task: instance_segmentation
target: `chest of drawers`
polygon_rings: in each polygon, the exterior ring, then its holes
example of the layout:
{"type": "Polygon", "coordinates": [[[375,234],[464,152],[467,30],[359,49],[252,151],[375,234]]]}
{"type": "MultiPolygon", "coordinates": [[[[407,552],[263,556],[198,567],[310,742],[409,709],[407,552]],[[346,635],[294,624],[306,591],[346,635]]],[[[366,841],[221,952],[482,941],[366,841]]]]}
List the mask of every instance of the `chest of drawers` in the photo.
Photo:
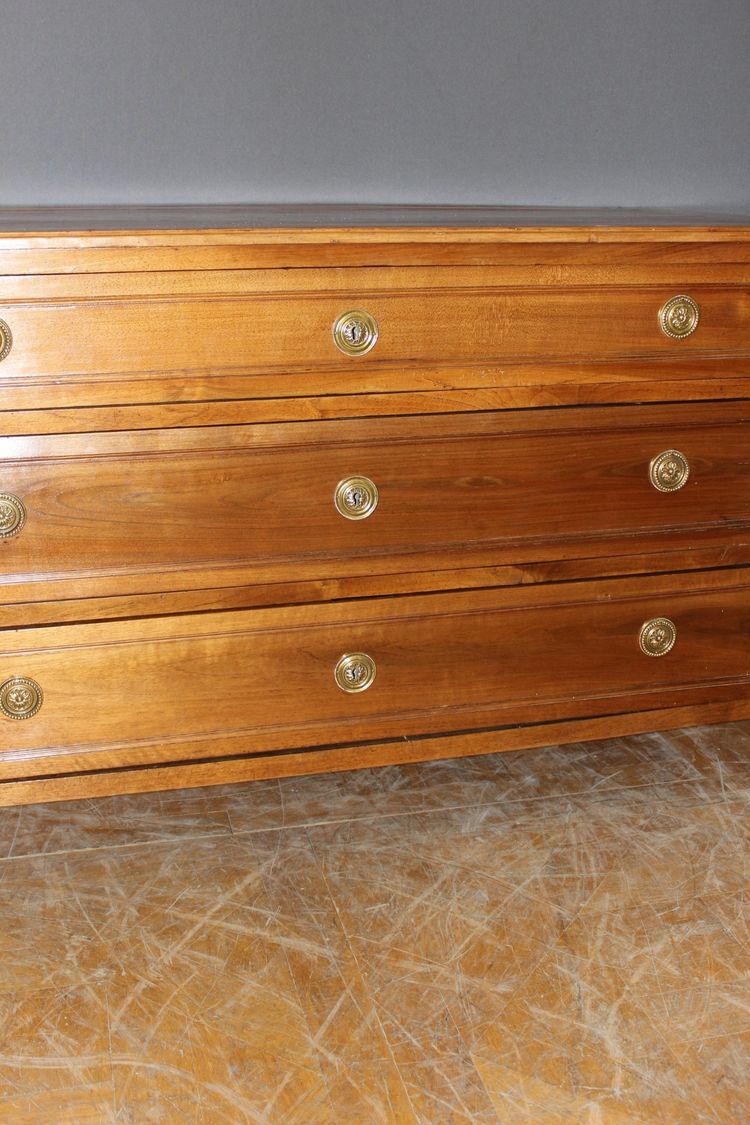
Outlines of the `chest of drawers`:
{"type": "Polygon", "coordinates": [[[750,715],[750,220],[741,216],[417,208],[225,208],[0,212],[0,804],[215,783],[536,746],[750,715]]]}

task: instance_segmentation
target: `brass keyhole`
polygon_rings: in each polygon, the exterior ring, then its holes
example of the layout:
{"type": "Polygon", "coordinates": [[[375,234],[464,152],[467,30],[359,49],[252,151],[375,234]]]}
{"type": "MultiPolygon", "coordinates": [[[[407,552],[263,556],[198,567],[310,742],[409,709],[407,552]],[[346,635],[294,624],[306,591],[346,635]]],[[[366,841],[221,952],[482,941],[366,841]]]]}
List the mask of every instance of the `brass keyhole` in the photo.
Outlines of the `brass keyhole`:
{"type": "Polygon", "coordinates": [[[334,501],[337,511],[345,518],[352,520],[359,520],[367,518],[375,511],[379,498],[378,488],[371,479],[363,476],[354,476],[343,480],[337,485],[334,495],[334,501]]]}
{"type": "Polygon", "coordinates": [[[371,350],[377,342],[379,332],[378,325],[374,317],[362,310],[352,310],[341,315],[333,325],[333,338],[337,348],[348,355],[355,356],[363,355],[371,350]]]}

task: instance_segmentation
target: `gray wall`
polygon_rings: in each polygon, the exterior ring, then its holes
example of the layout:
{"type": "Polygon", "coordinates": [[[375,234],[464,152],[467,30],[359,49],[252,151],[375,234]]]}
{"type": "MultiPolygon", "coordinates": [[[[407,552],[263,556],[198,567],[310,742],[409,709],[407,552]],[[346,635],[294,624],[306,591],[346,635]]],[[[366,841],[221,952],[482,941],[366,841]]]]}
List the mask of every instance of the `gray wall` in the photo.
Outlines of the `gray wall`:
{"type": "Polygon", "coordinates": [[[0,204],[128,202],[301,201],[579,203],[747,206],[750,196],[750,0],[257,0],[0,0],[0,204]]]}

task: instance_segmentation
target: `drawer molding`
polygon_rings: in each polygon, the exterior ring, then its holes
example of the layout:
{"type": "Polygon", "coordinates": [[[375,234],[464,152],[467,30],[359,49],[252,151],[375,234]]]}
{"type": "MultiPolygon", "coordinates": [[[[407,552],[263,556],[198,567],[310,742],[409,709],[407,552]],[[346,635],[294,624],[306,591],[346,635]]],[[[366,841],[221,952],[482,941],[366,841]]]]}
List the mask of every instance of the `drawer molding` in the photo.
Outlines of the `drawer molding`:
{"type": "Polygon", "coordinates": [[[750,213],[512,208],[335,207],[0,209],[0,805],[481,753],[750,715],[750,213]]]}

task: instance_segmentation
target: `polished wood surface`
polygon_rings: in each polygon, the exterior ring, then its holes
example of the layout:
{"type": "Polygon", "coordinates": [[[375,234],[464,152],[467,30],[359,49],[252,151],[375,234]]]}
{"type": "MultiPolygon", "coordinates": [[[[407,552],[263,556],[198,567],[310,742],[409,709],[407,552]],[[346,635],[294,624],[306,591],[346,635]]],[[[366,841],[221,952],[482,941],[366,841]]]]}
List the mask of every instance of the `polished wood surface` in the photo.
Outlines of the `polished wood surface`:
{"type": "Polygon", "coordinates": [[[702,309],[699,328],[685,340],[669,339],[659,328],[658,311],[672,293],[667,288],[593,288],[568,291],[526,289],[495,294],[430,289],[416,295],[363,292],[354,288],[335,298],[306,295],[241,298],[124,300],[81,301],[74,305],[40,301],[0,307],[0,315],[13,332],[13,349],[0,366],[0,385],[16,392],[17,405],[28,408],[60,405],[61,390],[68,389],[67,405],[91,405],[109,382],[109,401],[116,403],[123,384],[145,382],[147,399],[160,394],[167,400],[169,379],[202,386],[201,397],[209,399],[225,395],[221,382],[211,391],[212,381],[225,374],[247,387],[235,397],[326,392],[339,385],[360,392],[416,388],[422,367],[446,371],[442,381],[450,386],[453,368],[565,359],[566,363],[689,359],[746,358],[750,352],[750,288],[691,288],[702,309]],[[373,352],[354,358],[342,355],[333,342],[332,325],[348,309],[362,307],[375,316],[381,332],[373,352]],[[409,368],[400,377],[390,378],[386,372],[399,367],[409,368]]]}
{"type": "Polygon", "coordinates": [[[6,209],[0,212],[0,260],[7,275],[66,274],[143,271],[310,266],[438,265],[547,264],[699,263],[714,268],[723,262],[747,264],[750,251],[750,215],[746,213],[616,209],[355,207],[63,208],[6,209]]]}
{"type": "Polygon", "coordinates": [[[458,563],[503,563],[590,555],[595,537],[637,535],[639,551],[665,546],[691,530],[696,548],[707,530],[750,528],[750,469],[747,458],[750,417],[745,402],[708,405],[697,418],[693,406],[554,411],[548,410],[239,427],[211,427],[79,435],[0,438],[0,491],[21,497],[28,515],[22,532],[3,544],[5,600],[36,596],[49,584],[56,598],[113,595],[128,590],[147,593],[190,570],[192,584],[212,585],[229,566],[235,585],[243,571],[247,582],[309,580],[324,575],[402,571],[419,563],[429,572],[448,554],[458,563]],[[373,479],[379,491],[379,504],[370,517],[356,522],[341,517],[332,501],[338,481],[361,473],[373,479]],[[676,446],[691,464],[687,485],[672,494],[657,491],[648,478],[653,457],[676,446]]]}
{"type": "Polygon", "coordinates": [[[154,793],[251,781],[265,781],[341,771],[362,771],[377,766],[404,765],[538,748],[546,754],[555,748],[597,740],[657,731],[666,733],[684,726],[750,720],[750,695],[739,698],[650,710],[646,707],[610,715],[451,734],[408,737],[359,745],[327,747],[309,751],[242,753],[237,746],[233,754],[208,760],[190,760],[171,765],[135,765],[28,778],[20,768],[0,785],[0,808],[47,802],[66,802],[123,794],[154,793]]]}
{"type": "Polygon", "coordinates": [[[748,691],[747,636],[750,625],[750,571],[733,570],[576,584],[574,591],[557,584],[409,597],[126,622],[20,630],[0,640],[0,681],[16,674],[36,680],[45,695],[42,708],[32,719],[0,725],[6,775],[50,773],[252,751],[258,752],[614,714],[640,706],[653,709],[743,698],[748,691]],[[364,692],[348,695],[336,685],[333,672],[338,659],[346,652],[369,653],[378,666],[374,684],[364,692]],[[659,659],[643,654],[637,640],[644,620],[668,616],[677,626],[677,644],[659,659]]]}
{"type": "MultiPolygon", "coordinates": [[[[69,407],[71,393],[80,397],[78,388],[45,385],[45,401],[62,404],[43,409],[11,409],[11,403],[29,402],[29,389],[17,384],[6,384],[0,411],[0,436],[101,432],[274,422],[448,414],[492,410],[506,413],[517,408],[639,403],[661,404],[670,399],[685,402],[750,398],[750,369],[746,360],[702,360],[692,367],[671,361],[567,366],[520,364],[502,369],[504,386],[483,387],[471,384],[498,378],[496,371],[452,368],[450,388],[440,387],[445,371],[389,369],[379,372],[378,385],[419,383],[420,390],[353,393],[346,375],[325,378],[332,388],[330,394],[275,397],[273,380],[267,382],[271,397],[200,400],[201,394],[226,395],[248,394],[257,381],[223,376],[210,381],[210,393],[201,379],[192,383],[169,380],[161,389],[173,396],[172,402],[149,402],[157,394],[150,382],[117,383],[117,392],[127,393],[134,401],[114,406],[69,407]]],[[[115,394],[111,384],[87,385],[85,395],[102,403],[115,394]]]]}
{"type": "Polygon", "coordinates": [[[39,589],[32,583],[5,585],[0,610],[0,628],[68,624],[88,619],[100,621],[155,616],[167,611],[174,614],[244,609],[283,604],[317,603],[348,599],[575,580],[587,578],[704,570],[715,567],[750,565],[750,534],[741,528],[700,533],[700,547],[695,546],[695,532],[668,533],[646,554],[639,553],[640,537],[588,540],[587,558],[580,557],[580,545],[574,542],[559,552],[561,558],[532,560],[506,565],[455,566],[456,558],[447,552],[433,558],[433,569],[373,571],[371,563],[355,568],[355,560],[347,560],[348,575],[296,579],[288,582],[273,581],[262,567],[250,574],[241,566],[213,570],[211,578],[223,585],[207,586],[199,571],[178,576],[182,589],[175,590],[175,573],[152,574],[150,584],[163,587],[148,593],[126,592],[128,586],[136,590],[143,580],[138,574],[118,577],[119,594],[102,593],[112,579],[84,580],[90,596],[65,598],[59,596],[67,580],[46,582],[45,588],[54,598],[32,601],[17,600],[23,593],[32,599],[39,589]]]}
{"type": "Polygon", "coordinates": [[[745,714],[750,522],[747,445],[750,390],[750,227],[747,216],[501,209],[179,209],[0,212],[0,315],[13,339],[0,368],[0,493],[22,500],[27,521],[17,536],[1,539],[0,680],[29,675],[43,685],[43,709],[27,721],[0,719],[0,803],[212,781],[476,752],[493,733],[498,749],[576,738],[745,714]],[[335,346],[331,326],[350,309],[364,309],[378,321],[378,343],[366,356],[345,356],[335,346]],[[376,482],[380,502],[369,519],[348,521],[334,509],[334,489],[343,478],[362,475],[376,482]],[[369,691],[347,696],[334,684],[333,667],[343,652],[371,652],[379,671],[369,691]],[[700,305],[700,324],[685,340],[668,339],[659,326],[659,308],[681,293],[700,305]],[[688,460],[691,475],[681,490],[662,494],[648,481],[651,459],[675,448],[688,460]],[[643,621],[667,615],[677,623],[678,643],[666,657],[650,659],[637,646],[643,621]]]}
{"type": "Polygon", "coordinates": [[[528,290],[491,295],[432,289],[415,295],[360,292],[352,286],[344,296],[322,298],[307,296],[292,301],[265,297],[185,303],[180,300],[89,302],[62,309],[49,302],[0,307],[0,316],[10,324],[14,341],[12,352],[3,362],[2,377],[41,380],[53,374],[62,379],[86,375],[181,373],[235,369],[248,373],[279,371],[279,379],[297,367],[306,373],[318,367],[349,370],[350,379],[366,379],[370,367],[405,364],[451,365],[480,360],[489,363],[514,359],[591,358],[674,357],[676,347],[686,356],[746,355],[750,313],[750,290],[736,287],[725,291],[692,287],[702,312],[699,329],[683,341],[670,340],[659,330],[658,311],[672,294],[664,289],[562,292],[528,290]],[[335,349],[331,330],[335,320],[349,308],[364,308],[377,319],[381,331],[376,346],[368,355],[351,359],[335,349]]]}

